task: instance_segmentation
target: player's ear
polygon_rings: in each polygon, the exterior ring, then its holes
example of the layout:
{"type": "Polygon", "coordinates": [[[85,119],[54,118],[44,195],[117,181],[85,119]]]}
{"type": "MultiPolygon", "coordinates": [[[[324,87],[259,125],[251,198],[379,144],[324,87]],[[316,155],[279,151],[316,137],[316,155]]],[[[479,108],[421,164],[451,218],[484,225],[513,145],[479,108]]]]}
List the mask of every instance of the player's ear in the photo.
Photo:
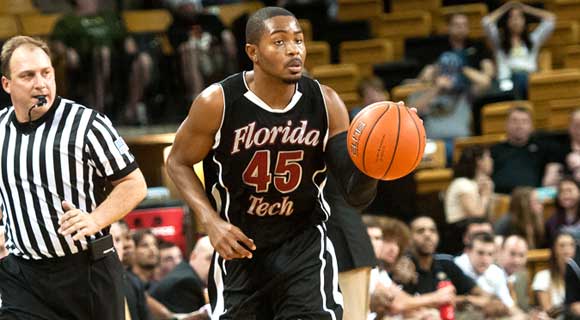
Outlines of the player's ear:
{"type": "Polygon", "coordinates": [[[245,47],[246,53],[251,61],[255,64],[258,60],[258,52],[257,47],[256,45],[247,43],[245,47]]]}

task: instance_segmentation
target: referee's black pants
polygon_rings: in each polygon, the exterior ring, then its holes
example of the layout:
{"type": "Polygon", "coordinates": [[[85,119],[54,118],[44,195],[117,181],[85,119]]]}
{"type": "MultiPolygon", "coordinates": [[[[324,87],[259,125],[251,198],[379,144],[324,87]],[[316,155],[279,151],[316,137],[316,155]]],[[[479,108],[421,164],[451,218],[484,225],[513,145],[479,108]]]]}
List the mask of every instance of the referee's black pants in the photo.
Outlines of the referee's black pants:
{"type": "Polygon", "coordinates": [[[69,256],[42,260],[27,260],[11,255],[0,260],[0,292],[2,303],[0,310],[0,320],[10,320],[14,319],[23,320],[67,320],[71,319],[86,320],[124,320],[123,268],[116,253],[109,254],[97,261],[92,261],[86,251],[69,256]]]}

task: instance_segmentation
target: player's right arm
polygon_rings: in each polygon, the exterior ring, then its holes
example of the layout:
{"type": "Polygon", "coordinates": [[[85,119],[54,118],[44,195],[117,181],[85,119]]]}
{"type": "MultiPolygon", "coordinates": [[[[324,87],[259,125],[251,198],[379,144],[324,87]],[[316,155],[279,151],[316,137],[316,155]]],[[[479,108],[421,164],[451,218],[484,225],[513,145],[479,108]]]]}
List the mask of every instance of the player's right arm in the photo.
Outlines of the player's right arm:
{"type": "Polygon", "coordinates": [[[205,193],[202,183],[195,173],[193,167],[197,163],[203,160],[210,151],[214,142],[214,138],[221,124],[224,107],[223,103],[224,99],[222,89],[217,85],[213,85],[202,92],[194,101],[187,117],[181,125],[176,134],[173,146],[166,164],[170,176],[186,202],[194,211],[207,232],[214,249],[226,260],[240,258],[252,258],[252,253],[244,248],[240,243],[255,251],[255,244],[239,228],[223,220],[211,205],[205,193]]]}

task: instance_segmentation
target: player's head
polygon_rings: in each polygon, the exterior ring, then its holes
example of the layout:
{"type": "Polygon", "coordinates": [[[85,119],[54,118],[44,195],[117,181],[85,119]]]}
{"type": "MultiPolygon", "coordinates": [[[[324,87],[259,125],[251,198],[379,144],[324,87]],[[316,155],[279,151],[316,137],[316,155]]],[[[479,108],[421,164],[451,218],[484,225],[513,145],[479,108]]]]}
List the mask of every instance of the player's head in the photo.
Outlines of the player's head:
{"type": "Polygon", "coordinates": [[[276,7],[266,7],[259,10],[250,17],[247,23],[246,30],[246,52],[254,65],[254,71],[262,73],[269,77],[281,80],[286,83],[296,83],[302,75],[303,65],[306,55],[306,51],[303,32],[295,16],[290,12],[282,8],[276,7]]]}
{"type": "Polygon", "coordinates": [[[56,90],[56,85],[53,67],[51,61],[49,48],[45,42],[26,36],[15,36],[4,43],[0,56],[1,60],[2,84],[3,89],[10,95],[13,105],[17,108],[27,108],[39,102],[36,96],[45,95],[47,103],[42,108],[48,108],[52,103],[54,99],[56,90]]]}

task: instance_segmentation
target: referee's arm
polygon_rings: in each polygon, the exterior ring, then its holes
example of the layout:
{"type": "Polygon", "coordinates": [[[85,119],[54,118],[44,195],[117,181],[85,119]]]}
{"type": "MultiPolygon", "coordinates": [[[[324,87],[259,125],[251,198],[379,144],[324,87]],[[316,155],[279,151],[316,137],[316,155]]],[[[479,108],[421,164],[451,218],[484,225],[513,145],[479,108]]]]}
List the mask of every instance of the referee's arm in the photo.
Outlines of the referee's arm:
{"type": "Polygon", "coordinates": [[[146,195],[147,189],[145,180],[139,168],[137,168],[127,175],[117,180],[112,181],[113,189],[105,201],[102,202],[91,214],[87,214],[81,210],[77,209],[69,202],[63,201],[63,207],[65,214],[59,219],[60,227],[59,232],[64,235],[74,234],[73,239],[78,240],[85,238],[83,237],[93,235],[114,222],[122,218],[140,203],[146,195]]]}

